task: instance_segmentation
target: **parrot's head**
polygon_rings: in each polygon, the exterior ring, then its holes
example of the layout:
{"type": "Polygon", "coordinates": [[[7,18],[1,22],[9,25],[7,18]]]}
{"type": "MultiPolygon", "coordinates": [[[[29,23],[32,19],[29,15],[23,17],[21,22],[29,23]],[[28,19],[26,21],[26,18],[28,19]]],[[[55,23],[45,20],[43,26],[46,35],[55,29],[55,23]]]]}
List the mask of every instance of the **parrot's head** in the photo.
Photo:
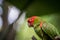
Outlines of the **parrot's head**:
{"type": "Polygon", "coordinates": [[[42,20],[41,19],[41,18],[37,16],[33,16],[27,19],[28,25],[30,27],[35,27],[40,25],[41,27],[41,24],[40,24],[42,20]]]}

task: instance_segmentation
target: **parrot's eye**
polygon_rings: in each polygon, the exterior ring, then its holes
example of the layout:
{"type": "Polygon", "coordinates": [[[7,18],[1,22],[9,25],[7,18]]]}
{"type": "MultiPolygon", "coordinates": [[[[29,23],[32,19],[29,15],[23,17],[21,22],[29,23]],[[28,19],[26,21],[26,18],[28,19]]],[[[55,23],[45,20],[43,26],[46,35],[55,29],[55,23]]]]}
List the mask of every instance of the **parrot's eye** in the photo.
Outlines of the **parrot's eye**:
{"type": "Polygon", "coordinates": [[[28,20],[28,23],[33,23],[34,22],[34,18],[33,20],[32,18],[28,20]]]}

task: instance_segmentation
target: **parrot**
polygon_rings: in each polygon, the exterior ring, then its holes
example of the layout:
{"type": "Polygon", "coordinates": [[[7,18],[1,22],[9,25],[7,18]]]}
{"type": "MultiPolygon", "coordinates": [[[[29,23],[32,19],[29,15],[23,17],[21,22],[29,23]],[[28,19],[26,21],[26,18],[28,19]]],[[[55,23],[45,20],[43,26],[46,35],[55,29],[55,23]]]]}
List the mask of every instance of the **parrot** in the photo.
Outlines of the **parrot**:
{"type": "MultiPolygon", "coordinates": [[[[55,26],[50,23],[46,22],[47,21],[41,20],[43,19],[37,16],[33,16],[29,18],[27,18],[28,25],[29,27],[33,27],[38,36],[42,38],[42,40],[55,40],[55,37],[60,35],[59,32],[55,26]]],[[[57,39],[58,39],[58,38],[57,37],[57,39]]]]}

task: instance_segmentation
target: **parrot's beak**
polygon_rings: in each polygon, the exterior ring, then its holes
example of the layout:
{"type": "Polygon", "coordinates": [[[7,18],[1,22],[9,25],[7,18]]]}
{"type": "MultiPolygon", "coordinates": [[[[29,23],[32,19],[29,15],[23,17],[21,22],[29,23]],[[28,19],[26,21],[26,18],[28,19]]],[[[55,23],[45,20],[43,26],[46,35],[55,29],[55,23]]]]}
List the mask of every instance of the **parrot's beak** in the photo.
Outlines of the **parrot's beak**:
{"type": "Polygon", "coordinates": [[[28,23],[29,28],[30,27],[34,27],[32,23],[28,23]]]}

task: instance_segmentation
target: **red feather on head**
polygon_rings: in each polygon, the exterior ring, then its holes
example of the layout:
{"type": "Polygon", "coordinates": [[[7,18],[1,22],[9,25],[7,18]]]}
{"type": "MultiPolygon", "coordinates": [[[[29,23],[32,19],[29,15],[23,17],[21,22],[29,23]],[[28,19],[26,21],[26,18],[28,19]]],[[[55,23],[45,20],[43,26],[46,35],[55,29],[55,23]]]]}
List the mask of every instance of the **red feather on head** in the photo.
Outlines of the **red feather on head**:
{"type": "Polygon", "coordinates": [[[37,16],[33,16],[29,18],[28,21],[29,26],[33,26],[33,23],[35,19],[37,16]]]}

